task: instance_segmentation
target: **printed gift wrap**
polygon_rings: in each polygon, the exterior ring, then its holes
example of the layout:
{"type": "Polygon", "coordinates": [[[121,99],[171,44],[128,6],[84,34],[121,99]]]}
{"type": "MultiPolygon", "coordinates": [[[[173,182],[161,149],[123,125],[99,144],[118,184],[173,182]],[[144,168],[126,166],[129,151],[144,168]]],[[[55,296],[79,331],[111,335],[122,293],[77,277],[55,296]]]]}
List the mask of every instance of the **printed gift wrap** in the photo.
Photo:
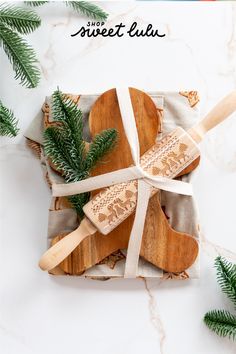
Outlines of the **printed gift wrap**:
{"type": "MultiPolygon", "coordinates": [[[[162,119],[162,131],[157,138],[158,140],[168,133],[174,130],[176,126],[180,126],[186,130],[193,126],[198,121],[198,106],[199,98],[197,92],[191,91],[189,92],[153,92],[149,93],[156,106],[158,112],[162,119]]],[[[198,220],[194,199],[190,197],[164,191],[160,191],[160,202],[163,210],[169,223],[176,231],[183,232],[193,235],[198,241],[199,237],[198,220]]],[[[44,170],[45,176],[50,187],[52,183],[59,183],[63,182],[63,178],[51,168],[45,158],[43,147],[43,139],[42,134],[44,129],[50,125],[54,124],[51,117],[51,98],[47,97],[41,113],[34,119],[31,125],[26,133],[27,143],[32,149],[40,160],[44,170]]],[[[48,235],[48,246],[50,246],[53,238],[72,231],[78,227],[78,220],[76,212],[71,208],[65,197],[57,197],[52,199],[49,212],[48,235]]],[[[87,270],[80,275],[94,278],[105,279],[112,277],[123,277],[126,253],[126,250],[120,250],[104,259],[97,265],[87,270]]],[[[199,276],[199,269],[198,258],[192,266],[184,272],[178,273],[167,273],[157,268],[140,257],[138,271],[138,276],[145,277],[154,277],[167,279],[172,278],[178,279],[195,278],[199,276]]],[[[99,95],[69,95],[77,104],[82,111],[84,116],[84,140],[89,142],[90,138],[88,123],[89,112],[99,95]]],[[[180,178],[184,181],[191,181],[192,172],[180,178]]],[[[56,274],[68,274],[58,267],[51,273],[56,274]]]]}

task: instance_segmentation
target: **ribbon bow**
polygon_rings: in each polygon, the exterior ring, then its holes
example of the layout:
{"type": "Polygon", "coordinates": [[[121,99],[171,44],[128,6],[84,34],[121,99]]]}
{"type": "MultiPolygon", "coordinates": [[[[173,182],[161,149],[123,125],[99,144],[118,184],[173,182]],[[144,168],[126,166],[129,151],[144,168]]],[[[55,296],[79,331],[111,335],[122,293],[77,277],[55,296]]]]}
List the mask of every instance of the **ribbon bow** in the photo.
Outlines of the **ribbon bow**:
{"type": "Polygon", "coordinates": [[[117,88],[116,90],[123,124],[127,139],[129,143],[134,164],[134,166],[122,169],[112,172],[89,178],[78,182],[67,184],[52,184],[52,191],[54,197],[67,196],[86,192],[133,180],[138,180],[138,188],[137,203],[134,222],[130,236],[127,252],[124,277],[127,278],[132,278],[136,277],[137,273],[139,256],[141,245],[144,226],[148,204],[153,187],[159,189],[186,195],[192,195],[192,186],[188,183],[160,176],[152,176],[142,169],[140,162],[140,148],[134,114],[128,88],[117,88]]]}

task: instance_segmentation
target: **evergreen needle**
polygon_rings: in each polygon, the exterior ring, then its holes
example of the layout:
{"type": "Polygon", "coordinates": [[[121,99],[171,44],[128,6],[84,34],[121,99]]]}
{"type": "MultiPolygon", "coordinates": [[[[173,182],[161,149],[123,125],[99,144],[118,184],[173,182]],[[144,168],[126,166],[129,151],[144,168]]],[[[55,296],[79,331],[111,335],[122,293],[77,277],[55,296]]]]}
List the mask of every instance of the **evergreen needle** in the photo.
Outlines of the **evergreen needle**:
{"type": "Polygon", "coordinates": [[[27,34],[32,32],[40,26],[41,22],[41,20],[37,14],[33,11],[24,9],[24,8],[9,5],[5,6],[7,5],[1,6],[0,4],[0,23],[7,25],[7,26],[16,31],[22,34],[27,34]]]}
{"type": "Polygon", "coordinates": [[[236,317],[229,312],[224,310],[213,310],[209,312],[204,316],[204,321],[208,328],[215,332],[219,336],[232,338],[234,340],[236,337],[236,317]]]}
{"type": "MultiPolygon", "coordinates": [[[[85,148],[85,143],[83,139],[83,116],[81,111],[76,104],[68,97],[58,90],[56,90],[52,96],[52,112],[53,120],[58,122],[58,126],[52,126],[47,128],[44,133],[44,150],[46,155],[64,178],[66,183],[79,181],[88,177],[92,168],[114,147],[117,140],[117,131],[114,129],[107,129],[96,135],[87,152],[85,148]]],[[[83,206],[88,202],[90,194],[88,193],[83,193],[81,194],[67,197],[81,218],[83,215],[83,206]]]]}
{"type": "Polygon", "coordinates": [[[15,79],[20,79],[22,85],[24,85],[28,88],[36,87],[39,81],[40,74],[38,69],[36,66],[37,61],[35,55],[34,50],[27,44],[25,40],[21,38],[18,34],[4,25],[5,24],[0,23],[0,42],[12,65],[15,72],[15,79]]]}
{"type": "Polygon", "coordinates": [[[17,134],[19,130],[17,126],[18,122],[14,116],[13,112],[4,106],[0,100],[0,135],[3,136],[15,137],[17,134]]]}
{"type": "Polygon", "coordinates": [[[102,157],[111,150],[112,150],[116,143],[117,134],[116,130],[111,128],[103,131],[100,133],[96,135],[94,139],[90,145],[84,162],[84,166],[85,170],[91,170],[102,157]]]}
{"type": "Polygon", "coordinates": [[[37,7],[43,5],[47,3],[49,3],[49,1],[24,1],[25,4],[30,6],[37,7]]]}
{"type": "MultiPolygon", "coordinates": [[[[74,11],[78,13],[86,16],[99,21],[106,21],[109,15],[98,6],[88,1],[64,1],[65,5],[72,8],[74,11]]],[[[49,1],[24,1],[24,3],[30,6],[37,7],[45,4],[51,2],[49,1]]]]}
{"type": "Polygon", "coordinates": [[[219,256],[220,257],[217,257],[215,261],[215,265],[217,272],[217,280],[221,288],[221,289],[233,303],[236,309],[236,265],[231,263],[227,261],[223,258],[219,256]]]}
{"type": "MultiPolygon", "coordinates": [[[[213,310],[206,313],[204,317],[204,321],[207,326],[218,335],[224,337],[232,338],[234,341],[236,338],[236,316],[232,315],[229,311],[223,310],[213,310]]],[[[222,290],[228,297],[233,303],[236,307],[236,265],[229,262],[220,256],[215,259],[215,266],[217,270],[217,280],[222,290]]]]}
{"type": "Polygon", "coordinates": [[[66,5],[72,7],[74,11],[75,11],[93,19],[101,21],[106,21],[108,17],[108,14],[101,9],[101,8],[94,4],[90,2],[86,1],[65,1],[66,5]]]}

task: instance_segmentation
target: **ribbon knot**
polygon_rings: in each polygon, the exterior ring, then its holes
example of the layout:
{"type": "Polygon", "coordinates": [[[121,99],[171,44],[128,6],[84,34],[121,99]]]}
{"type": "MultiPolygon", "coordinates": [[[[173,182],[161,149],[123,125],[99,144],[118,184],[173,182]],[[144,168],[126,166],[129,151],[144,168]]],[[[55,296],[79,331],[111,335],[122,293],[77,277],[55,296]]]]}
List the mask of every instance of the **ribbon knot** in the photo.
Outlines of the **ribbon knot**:
{"type": "Polygon", "coordinates": [[[128,88],[117,88],[116,90],[124,129],[129,143],[134,164],[133,166],[86,179],[78,182],[67,184],[53,184],[52,187],[53,196],[67,196],[91,191],[120,183],[136,180],[138,181],[138,189],[137,202],[134,221],[129,241],[126,260],[124,278],[134,278],[137,274],[138,264],[144,226],[148,204],[153,188],[160,189],[176,193],[187,195],[192,195],[192,188],[191,184],[161,176],[154,176],[147,173],[140,164],[140,148],[134,114],[128,88]]]}

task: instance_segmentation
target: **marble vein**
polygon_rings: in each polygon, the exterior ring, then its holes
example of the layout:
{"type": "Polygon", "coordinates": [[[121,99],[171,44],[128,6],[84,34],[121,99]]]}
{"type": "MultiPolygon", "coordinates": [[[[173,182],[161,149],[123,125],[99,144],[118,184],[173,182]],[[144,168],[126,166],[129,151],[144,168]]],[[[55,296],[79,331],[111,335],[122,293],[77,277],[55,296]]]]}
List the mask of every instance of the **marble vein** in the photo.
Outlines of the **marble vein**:
{"type": "Polygon", "coordinates": [[[164,347],[166,336],[165,330],[164,327],[162,320],[158,311],[156,300],[154,296],[151,291],[150,287],[148,285],[148,280],[145,278],[143,278],[145,289],[147,293],[149,301],[148,300],[148,305],[150,321],[152,325],[157,333],[159,338],[160,352],[160,354],[164,354],[164,347]]]}

